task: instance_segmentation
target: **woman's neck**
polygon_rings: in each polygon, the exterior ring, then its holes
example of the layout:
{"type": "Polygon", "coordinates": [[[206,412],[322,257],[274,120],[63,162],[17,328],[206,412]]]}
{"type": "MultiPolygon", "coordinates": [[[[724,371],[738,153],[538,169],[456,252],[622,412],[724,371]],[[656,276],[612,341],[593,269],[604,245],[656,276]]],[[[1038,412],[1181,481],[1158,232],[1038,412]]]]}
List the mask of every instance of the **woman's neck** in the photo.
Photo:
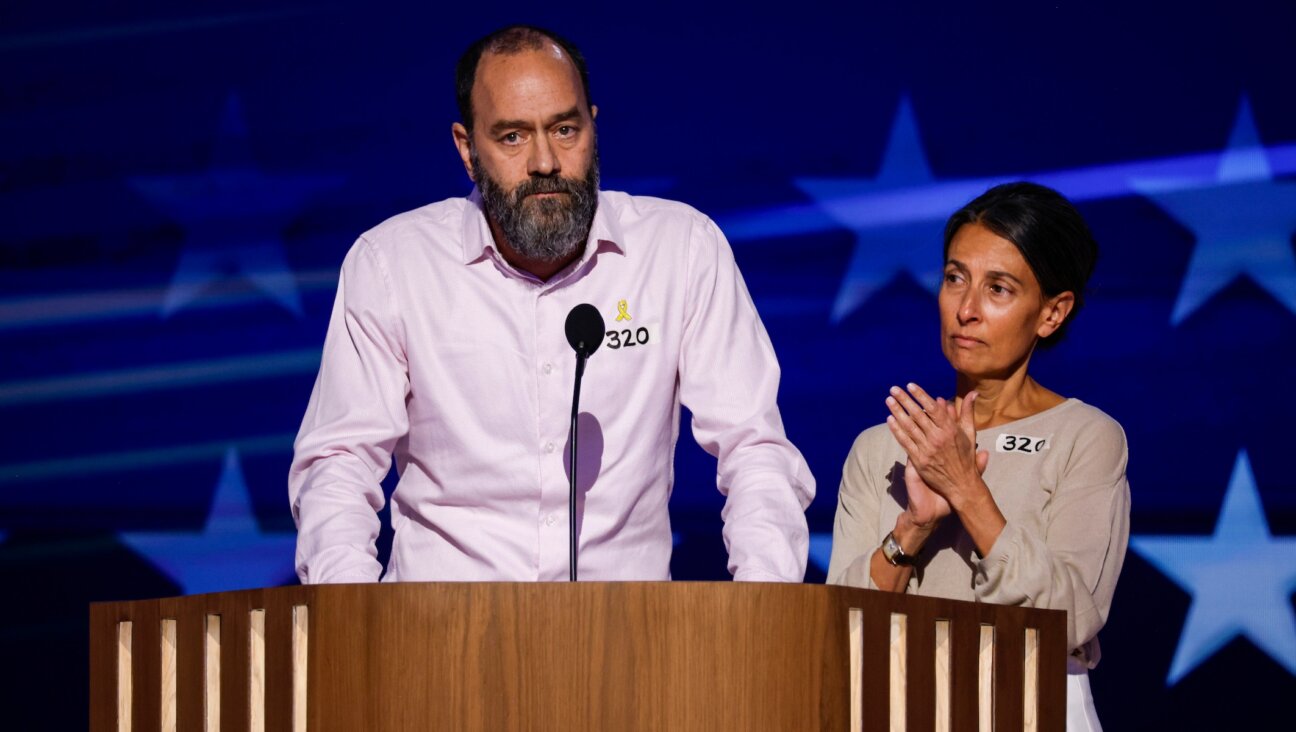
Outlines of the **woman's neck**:
{"type": "Polygon", "coordinates": [[[1028,375],[1024,366],[1005,378],[977,378],[962,374],[957,375],[957,406],[961,405],[962,397],[974,390],[979,394],[974,404],[974,420],[977,429],[987,429],[1031,416],[1062,403],[1065,398],[1040,385],[1028,375]]]}

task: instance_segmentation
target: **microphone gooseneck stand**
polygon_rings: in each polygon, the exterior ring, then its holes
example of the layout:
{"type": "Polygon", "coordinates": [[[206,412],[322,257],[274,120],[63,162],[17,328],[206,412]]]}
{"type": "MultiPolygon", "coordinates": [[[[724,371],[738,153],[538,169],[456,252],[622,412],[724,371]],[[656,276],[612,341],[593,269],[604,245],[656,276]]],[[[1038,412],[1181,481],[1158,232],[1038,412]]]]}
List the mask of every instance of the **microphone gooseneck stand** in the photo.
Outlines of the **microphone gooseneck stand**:
{"type": "Polygon", "coordinates": [[[576,354],[576,363],[571,417],[569,449],[569,555],[570,581],[578,581],[577,493],[578,435],[579,400],[582,378],[587,359],[600,347],[605,335],[605,323],[597,308],[585,302],[576,306],[569,312],[565,325],[566,338],[576,354]]]}
{"type": "Polygon", "coordinates": [[[578,579],[577,558],[577,532],[576,528],[577,496],[577,457],[579,401],[582,378],[587,356],[577,351],[574,387],[571,416],[569,451],[570,477],[569,486],[569,555],[570,581],[574,582],[578,579]]]}

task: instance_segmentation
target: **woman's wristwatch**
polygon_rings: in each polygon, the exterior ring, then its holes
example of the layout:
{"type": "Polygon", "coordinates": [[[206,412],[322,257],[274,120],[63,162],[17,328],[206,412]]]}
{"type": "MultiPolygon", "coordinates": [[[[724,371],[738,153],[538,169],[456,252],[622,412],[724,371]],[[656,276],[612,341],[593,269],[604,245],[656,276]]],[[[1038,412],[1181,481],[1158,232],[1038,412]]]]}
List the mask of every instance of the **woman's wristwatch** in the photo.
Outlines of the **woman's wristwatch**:
{"type": "Polygon", "coordinates": [[[883,555],[887,562],[893,566],[913,566],[915,563],[915,559],[912,555],[906,554],[900,544],[896,539],[893,532],[889,532],[883,541],[880,547],[883,555]]]}

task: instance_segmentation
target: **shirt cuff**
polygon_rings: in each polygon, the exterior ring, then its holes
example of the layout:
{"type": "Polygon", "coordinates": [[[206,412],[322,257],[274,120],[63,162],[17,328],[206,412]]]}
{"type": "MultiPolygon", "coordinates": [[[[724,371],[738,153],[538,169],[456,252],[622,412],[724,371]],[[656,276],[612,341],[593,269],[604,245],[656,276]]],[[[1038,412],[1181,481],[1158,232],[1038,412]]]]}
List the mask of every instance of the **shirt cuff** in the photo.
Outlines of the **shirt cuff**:
{"type": "Polygon", "coordinates": [[[334,573],[327,573],[320,577],[308,577],[301,584],[370,584],[380,581],[381,569],[380,566],[377,573],[359,568],[354,568],[334,573]]]}
{"type": "Polygon", "coordinates": [[[801,579],[789,579],[767,571],[756,569],[739,569],[734,576],[734,581],[747,582],[795,583],[801,582],[801,579]]]}

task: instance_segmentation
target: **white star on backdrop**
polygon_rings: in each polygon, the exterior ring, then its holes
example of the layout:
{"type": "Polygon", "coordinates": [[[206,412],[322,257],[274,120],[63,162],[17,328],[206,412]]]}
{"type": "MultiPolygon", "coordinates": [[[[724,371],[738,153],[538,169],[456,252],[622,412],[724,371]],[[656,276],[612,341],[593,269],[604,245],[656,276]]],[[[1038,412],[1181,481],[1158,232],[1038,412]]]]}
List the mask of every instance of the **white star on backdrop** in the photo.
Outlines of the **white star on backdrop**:
{"type": "Polygon", "coordinates": [[[193,302],[214,284],[238,275],[293,314],[301,316],[302,308],[296,281],[283,252],[282,231],[300,212],[307,200],[318,192],[341,185],[340,176],[266,174],[252,161],[242,109],[236,96],[230,96],[225,109],[210,169],[202,174],[134,178],[132,186],[185,228],[185,241],[160,312],[165,318],[193,302]]]}
{"type": "Polygon", "coordinates": [[[856,244],[833,305],[831,316],[832,322],[839,322],[865,303],[871,296],[901,274],[907,274],[919,285],[933,294],[938,290],[942,268],[941,254],[943,218],[966,202],[965,191],[958,187],[936,187],[923,150],[911,104],[907,98],[900,102],[878,175],[871,179],[837,179],[801,178],[794,182],[838,224],[852,230],[856,236],[856,244]],[[945,212],[938,217],[903,221],[899,223],[880,222],[874,211],[858,206],[858,198],[881,191],[928,188],[928,194],[941,200],[927,202],[923,209],[945,212]]]}
{"type": "Polygon", "coordinates": [[[1238,635],[1248,639],[1290,672],[1296,675],[1296,618],[1291,609],[1290,596],[1296,589],[1296,537],[1273,537],[1270,533],[1246,451],[1239,451],[1213,536],[1134,536],[1129,542],[1136,551],[1193,596],[1166,683],[1172,686],[1238,635]]]}
{"type": "Polygon", "coordinates": [[[237,451],[232,448],[226,453],[206,526],[202,531],[172,532],[130,532],[121,534],[122,541],[147,559],[176,582],[184,594],[192,594],[264,587],[282,584],[294,576],[296,537],[294,533],[266,533],[261,531],[251,509],[249,494],[237,451]]]}
{"type": "Polygon", "coordinates": [[[1292,235],[1296,230],[1296,184],[1275,182],[1268,157],[1259,137],[1248,101],[1243,98],[1227,148],[1223,151],[1215,176],[1203,180],[1159,179],[1131,181],[1132,186],[1194,232],[1197,240],[1171,316],[1172,325],[1180,323],[1238,277],[1247,276],[1296,314],[1296,254],[1292,246],[1292,235]]]}

